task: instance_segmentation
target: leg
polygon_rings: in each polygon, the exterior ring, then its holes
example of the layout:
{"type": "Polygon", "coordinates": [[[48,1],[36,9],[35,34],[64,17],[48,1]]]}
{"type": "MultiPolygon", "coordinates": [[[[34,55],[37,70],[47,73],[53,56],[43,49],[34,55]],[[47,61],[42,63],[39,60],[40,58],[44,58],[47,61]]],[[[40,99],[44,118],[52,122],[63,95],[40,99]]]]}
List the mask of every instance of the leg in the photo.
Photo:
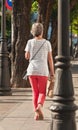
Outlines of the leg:
{"type": "Polygon", "coordinates": [[[38,106],[36,110],[38,114],[39,112],[39,120],[43,120],[43,114],[41,110],[42,107],[44,103],[46,95],[46,89],[47,77],[45,76],[38,76],[38,83],[39,93],[38,102],[38,106]]]}
{"type": "Polygon", "coordinates": [[[37,105],[38,101],[39,92],[38,87],[38,82],[36,76],[29,76],[29,80],[32,88],[33,96],[33,101],[34,111],[36,110],[38,103],[37,105]]]}
{"type": "Polygon", "coordinates": [[[38,88],[39,86],[39,91],[38,104],[42,104],[43,105],[45,100],[46,94],[46,89],[47,77],[45,76],[38,76],[38,86],[39,84],[38,88]]]}

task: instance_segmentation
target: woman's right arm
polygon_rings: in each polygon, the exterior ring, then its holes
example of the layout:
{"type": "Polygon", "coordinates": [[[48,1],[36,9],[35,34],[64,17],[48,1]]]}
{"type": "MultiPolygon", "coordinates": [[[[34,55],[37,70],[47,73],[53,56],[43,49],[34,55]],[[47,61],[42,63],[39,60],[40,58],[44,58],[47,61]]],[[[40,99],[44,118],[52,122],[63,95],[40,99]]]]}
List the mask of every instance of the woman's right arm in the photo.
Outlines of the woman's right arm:
{"type": "Polygon", "coordinates": [[[28,60],[30,59],[30,52],[27,52],[26,50],[25,55],[25,59],[28,60]]]}
{"type": "Polygon", "coordinates": [[[25,59],[28,60],[30,59],[30,40],[28,40],[28,41],[25,48],[25,59]]]}

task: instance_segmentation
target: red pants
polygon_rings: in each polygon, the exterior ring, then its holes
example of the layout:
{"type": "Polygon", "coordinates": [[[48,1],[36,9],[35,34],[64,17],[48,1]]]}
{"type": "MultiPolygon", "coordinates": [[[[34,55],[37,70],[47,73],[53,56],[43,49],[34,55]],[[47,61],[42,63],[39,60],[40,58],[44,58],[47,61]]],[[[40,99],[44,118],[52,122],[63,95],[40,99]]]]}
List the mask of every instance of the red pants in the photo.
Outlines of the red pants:
{"type": "Polygon", "coordinates": [[[34,110],[36,110],[36,109],[38,105],[38,104],[42,104],[42,106],[45,100],[46,94],[46,88],[47,78],[49,77],[43,76],[29,76],[29,80],[32,88],[33,96],[33,100],[34,110]]]}

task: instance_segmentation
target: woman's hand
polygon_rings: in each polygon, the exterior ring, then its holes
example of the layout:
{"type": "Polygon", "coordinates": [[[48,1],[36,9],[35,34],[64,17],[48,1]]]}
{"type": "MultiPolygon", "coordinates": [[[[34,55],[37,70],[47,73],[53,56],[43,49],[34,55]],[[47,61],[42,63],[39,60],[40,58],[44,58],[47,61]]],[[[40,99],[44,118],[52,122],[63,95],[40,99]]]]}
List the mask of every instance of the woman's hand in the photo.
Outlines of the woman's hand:
{"type": "Polygon", "coordinates": [[[55,77],[54,79],[54,75],[50,75],[50,80],[53,81],[54,81],[55,77]]]}

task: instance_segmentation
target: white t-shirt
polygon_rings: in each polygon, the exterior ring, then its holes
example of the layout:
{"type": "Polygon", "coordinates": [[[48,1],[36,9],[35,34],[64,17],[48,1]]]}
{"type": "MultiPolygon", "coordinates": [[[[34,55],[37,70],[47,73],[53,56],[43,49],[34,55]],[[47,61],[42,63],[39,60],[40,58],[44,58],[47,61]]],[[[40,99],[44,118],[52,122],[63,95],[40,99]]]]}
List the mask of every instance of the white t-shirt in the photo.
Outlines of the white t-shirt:
{"type": "Polygon", "coordinates": [[[35,75],[48,76],[49,75],[48,62],[48,52],[51,52],[52,50],[51,45],[49,41],[44,39],[40,40],[36,40],[35,38],[28,40],[27,44],[25,48],[25,51],[30,52],[30,56],[29,63],[27,70],[27,75],[35,75]],[[37,52],[40,47],[41,47],[41,48],[38,53],[37,53],[33,59],[32,58],[36,52],[37,52]],[[43,47],[42,45],[43,43],[43,47]]]}

